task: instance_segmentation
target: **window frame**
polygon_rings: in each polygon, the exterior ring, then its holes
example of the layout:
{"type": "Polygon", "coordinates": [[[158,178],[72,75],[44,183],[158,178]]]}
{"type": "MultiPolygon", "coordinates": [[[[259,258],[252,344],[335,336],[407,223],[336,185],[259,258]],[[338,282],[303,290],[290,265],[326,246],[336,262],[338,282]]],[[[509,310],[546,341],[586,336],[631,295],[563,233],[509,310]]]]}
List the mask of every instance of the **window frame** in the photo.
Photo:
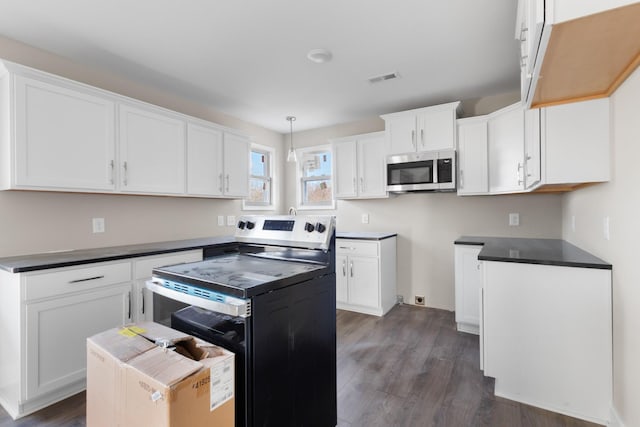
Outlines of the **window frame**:
{"type": "Polygon", "coordinates": [[[243,199],[243,203],[242,210],[249,210],[272,211],[276,210],[276,187],[274,184],[276,181],[276,172],[275,155],[276,151],[273,147],[251,142],[250,147],[250,151],[249,155],[250,161],[248,174],[249,186],[249,191],[251,191],[251,179],[262,179],[269,182],[270,190],[270,203],[258,202],[250,202],[247,198],[243,199]],[[259,153],[266,156],[265,168],[266,176],[255,176],[251,174],[251,158],[253,152],[259,153]]]}
{"type": "Polygon", "coordinates": [[[311,146],[297,149],[296,154],[298,161],[296,164],[296,205],[298,210],[336,210],[336,201],[334,191],[335,180],[333,174],[333,164],[335,158],[331,144],[311,146]],[[331,184],[331,202],[324,204],[304,204],[303,199],[304,183],[310,181],[316,181],[318,180],[330,180],[331,184]],[[318,152],[328,152],[331,157],[331,164],[330,175],[307,177],[303,176],[303,158],[308,154],[318,152]]]}

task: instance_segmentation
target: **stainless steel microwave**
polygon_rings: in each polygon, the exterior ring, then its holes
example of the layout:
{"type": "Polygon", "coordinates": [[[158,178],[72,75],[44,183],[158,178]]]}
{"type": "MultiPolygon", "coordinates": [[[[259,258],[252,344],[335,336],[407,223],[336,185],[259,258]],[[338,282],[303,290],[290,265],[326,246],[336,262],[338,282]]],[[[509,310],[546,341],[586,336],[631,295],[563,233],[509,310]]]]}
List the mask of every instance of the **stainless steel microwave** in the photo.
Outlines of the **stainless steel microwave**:
{"type": "Polygon", "coordinates": [[[426,191],[456,191],[456,154],[455,150],[435,151],[408,153],[388,156],[386,161],[387,173],[387,191],[399,193],[426,191]]]}

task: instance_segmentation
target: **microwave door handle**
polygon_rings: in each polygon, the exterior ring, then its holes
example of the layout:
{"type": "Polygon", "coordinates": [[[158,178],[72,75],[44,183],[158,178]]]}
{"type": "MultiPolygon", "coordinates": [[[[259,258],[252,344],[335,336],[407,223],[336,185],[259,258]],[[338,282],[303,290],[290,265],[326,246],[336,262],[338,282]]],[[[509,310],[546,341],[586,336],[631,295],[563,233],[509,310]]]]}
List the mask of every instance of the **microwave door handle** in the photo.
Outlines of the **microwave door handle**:
{"type": "Polygon", "coordinates": [[[437,157],[433,159],[433,183],[436,188],[439,188],[438,171],[438,161],[437,157]]]}

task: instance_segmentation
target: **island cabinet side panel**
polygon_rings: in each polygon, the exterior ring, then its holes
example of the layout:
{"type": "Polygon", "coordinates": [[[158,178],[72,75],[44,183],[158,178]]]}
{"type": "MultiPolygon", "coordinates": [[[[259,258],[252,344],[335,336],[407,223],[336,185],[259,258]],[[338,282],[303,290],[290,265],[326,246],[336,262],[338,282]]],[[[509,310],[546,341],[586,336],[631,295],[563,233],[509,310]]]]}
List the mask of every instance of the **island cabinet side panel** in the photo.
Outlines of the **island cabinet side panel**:
{"type": "Polygon", "coordinates": [[[20,275],[0,271],[0,336],[2,340],[0,347],[0,403],[9,414],[15,418],[19,411],[20,398],[22,391],[20,387],[20,377],[22,369],[21,360],[22,349],[21,334],[22,324],[21,315],[22,309],[20,283],[20,275]]]}
{"type": "Polygon", "coordinates": [[[612,345],[611,270],[508,262],[484,262],[484,317],[485,375],[495,377],[495,395],[584,419],[606,424],[612,400],[612,345]]]}

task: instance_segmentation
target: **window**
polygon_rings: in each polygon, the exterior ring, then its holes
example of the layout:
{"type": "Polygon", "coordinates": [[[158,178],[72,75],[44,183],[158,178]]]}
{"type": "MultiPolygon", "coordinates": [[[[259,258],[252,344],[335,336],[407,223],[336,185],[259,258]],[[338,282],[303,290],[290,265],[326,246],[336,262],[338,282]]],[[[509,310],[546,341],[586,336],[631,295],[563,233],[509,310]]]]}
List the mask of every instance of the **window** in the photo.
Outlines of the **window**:
{"type": "Polygon", "coordinates": [[[275,209],[273,186],[273,168],[274,148],[263,146],[253,143],[251,147],[250,159],[249,196],[243,202],[243,209],[248,210],[271,210],[275,209]]]}
{"type": "Polygon", "coordinates": [[[334,209],[332,177],[332,154],[330,145],[306,148],[298,150],[298,162],[297,169],[298,181],[298,205],[300,208],[315,209],[334,209]]]}

